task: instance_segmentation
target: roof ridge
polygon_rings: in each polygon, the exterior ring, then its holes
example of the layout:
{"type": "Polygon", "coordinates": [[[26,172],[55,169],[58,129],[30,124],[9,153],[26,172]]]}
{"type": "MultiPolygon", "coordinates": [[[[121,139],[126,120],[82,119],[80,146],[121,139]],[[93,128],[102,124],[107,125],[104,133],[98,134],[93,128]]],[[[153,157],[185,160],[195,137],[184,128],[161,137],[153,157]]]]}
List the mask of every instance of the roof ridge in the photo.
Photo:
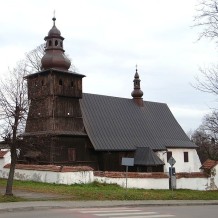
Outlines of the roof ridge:
{"type": "MultiPolygon", "coordinates": [[[[93,95],[97,96],[108,97],[122,99],[131,100],[131,101],[134,99],[125,97],[113,96],[100,94],[90,93],[84,93],[83,91],[83,95],[93,95]]],[[[151,103],[162,104],[166,105],[168,104],[163,102],[151,101],[143,100],[143,102],[147,103],[151,103]]]]}

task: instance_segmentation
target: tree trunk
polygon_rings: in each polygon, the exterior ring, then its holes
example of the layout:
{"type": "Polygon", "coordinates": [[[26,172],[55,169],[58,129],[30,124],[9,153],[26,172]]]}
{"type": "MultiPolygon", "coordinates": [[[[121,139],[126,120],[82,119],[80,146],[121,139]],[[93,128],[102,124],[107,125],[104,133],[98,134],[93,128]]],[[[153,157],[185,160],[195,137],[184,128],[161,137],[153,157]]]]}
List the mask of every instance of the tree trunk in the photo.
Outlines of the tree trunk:
{"type": "MultiPolygon", "coordinates": [[[[16,106],[15,113],[15,119],[13,127],[12,138],[12,140],[10,144],[11,160],[11,162],[9,174],[7,182],[6,190],[5,195],[13,195],[12,191],[13,185],[14,176],[15,170],[17,159],[17,133],[20,110],[20,107],[16,106]]],[[[17,106],[17,103],[16,104],[17,106]]]]}
{"type": "Polygon", "coordinates": [[[15,171],[16,161],[17,161],[16,146],[14,145],[12,145],[10,150],[11,152],[11,162],[9,174],[7,181],[7,183],[5,195],[12,196],[13,194],[12,190],[13,186],[14,175],[15,171]]]}

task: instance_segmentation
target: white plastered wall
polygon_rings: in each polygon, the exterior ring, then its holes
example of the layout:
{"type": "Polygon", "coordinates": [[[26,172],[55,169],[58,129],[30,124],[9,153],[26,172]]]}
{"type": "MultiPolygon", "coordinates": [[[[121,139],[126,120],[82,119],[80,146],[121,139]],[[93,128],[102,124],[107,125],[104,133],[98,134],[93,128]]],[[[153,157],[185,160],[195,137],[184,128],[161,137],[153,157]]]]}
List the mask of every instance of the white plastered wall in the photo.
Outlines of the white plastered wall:
{"type": "Polygon", "coordinates": [[[7,149],[1,149],[1,151],[8,151],[4,156],[3,158],[0,158],[0,177],[2,177],[3,169],[3,167],[11,162],[11,154],[9,150],[7,149]]]}
{"type": "MultiPolygon", "coordinates": [[[[166,150],[173,153],[172,154],[173,157],[176,161],[175,165],[174,165],[176,172],[189,172],[187,173],[194,172],[200,172],[201,163],[198,155],[196,149],[181,148],[177,148],[173,149],[174,148],[170,148],[166,150]],[[189,161],[188,162],[184,162],[184,152],[188,152],[188,157],[189,161]]],[[[165,151],[158,151],[157,154],[162,161],[164,161],[165,165],[164,166],[164,172],[169,172],[170,163],[167,163],[167,152],[165,151]]]]}
{"type": "MultiPolygon", "coordinates": [[[[15,169],[14,179],[24,181],[30,181],[41,182],[50,183],[61,184],[65,184],[69,185],[77,183],[78,184],[83,184],[90,183],[94,181],[93,171],[89,171],[69,172],[62,172],[42,171],[33,170],[15,169]]],[[[8,168],[4,168],[0,176],[0,178],[8,178],[9,170],[8,168]]]]}
{"type": "Polygon", "coordinates": [[[208,178],[208,185],[206,189],[207,190],[218,190],[218,164],[212,168],[210,172],[210,178],[208,178]]]}

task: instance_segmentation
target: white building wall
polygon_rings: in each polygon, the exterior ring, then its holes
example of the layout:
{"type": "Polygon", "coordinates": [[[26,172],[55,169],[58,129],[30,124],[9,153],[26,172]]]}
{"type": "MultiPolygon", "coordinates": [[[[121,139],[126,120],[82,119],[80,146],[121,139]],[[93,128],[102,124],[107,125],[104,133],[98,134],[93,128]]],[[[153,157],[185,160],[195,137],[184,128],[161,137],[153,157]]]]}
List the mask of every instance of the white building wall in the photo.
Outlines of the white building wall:
{"type": "Polygon", "coordinates": [[[3,160],[4,158],[3,165],[4,163],[3,167],[4,166],[8,164],[11,163],[11,155],[10,150],[6,149],[1,149],[1,151],[9,151],[5,154],[3,160]]]}
{"type": "MultiPolygon", "coordinates": [[[[89,171],[71,172],[58,172],[46,171],[28,170],[20,169],[16,169],[15,172],[14,178],[15,180],[28,181],[32,181],[48,183],[62,184],[66,184],[69,185],[77,183],[82,184],[90,183],[94,181],[93,171],[89,171]]],[[[9,169],[4,168],[1,174],[1,178],[8,178],[9,170],[9,169]]]]}
{"type": "MultiPolygon", "coordinates": [[[[187,173],[194,172],[200,172],[201,163],[198,155],[196,149],[189,149],[183,148],[185,149],[179,148],[176,149],[170,148],[169,147],[168,151],[171,152],[173,157],[176,161],[175,165],[174,165],[176,172],[189,172],[187,173]],[[188,162],[184,162],[184,152],[188,152],[188,156],[189,160],[188,162]]],[[[162,161],[164,161],[165,165],[164,166],[164,172],[169,172],[170,163],[167,163],[167,152],[165,151],[158,151],[157,154],[162,161]]]]}
{"type": "Polygon", "coordinates": [[[218,166],[217,164],[214,168],[214,182],[217,190],[218,188],[218,166]]]}
{"type": "MultiPolygon", "coordinates": [[[[9,151],[4,155],[4,158],[0,158],[0,176],[2,179],[3,167],[11,162],[11,155],[9,150],[7,149],[5,149],[5,151],[9,151]]],[[[1,150],[4,151],[4,149],[1,150]]]]}
{"type": "MultiPolygon", "coordinates": [[[[131,188],[148,189],[169,189],[169,179],[167,178],[128,178],[127,181],[127,188],[131,188]]],[[[117,178],[101,177],[95,176],[94,179],[97,182],[102,183],[113,184],[117,184],[122,187],[125,188],[126,186],[126,178],[117,178]]]]}
{"type": "Polygon", "coordinates": [[[181,178],[176,180],[176,189],[183,189],[200,190],[207,190],[208,184],[208,178],[181,178]]]}
{"type": "Polygon", "coordinates": [[[94,181],[94,178],[93,171],[82,171],[78,172],[68,172],[60,173],[59,179],[58,180],[58,184],[68,184],[66,185],[75,184],[85,184],[90,183],[94,181]]]}
{"type": "MultiPolygon", "coordinates": [[[[153,189],[165,189],[165,190],[169,189],[169,178],[128,178],[127,181],[127,187],[130,188],[153,189]]],[[[200,190],[212,190],[208,186],[208,178],[181,178],[176,180],[176,189],[181,189],[200,190]]],[[[101,183],[113,184],[117,184],[122,187],[126,187],[126,179],[124,178],[116,178],[100,177],[94,176],[94,180],[101,183]]]]}
{"type": "Polygon", "coordinates": [[[206,189],[209,190],[218,190],[218,165],[217,165],[211,169],[210,174],[210,178],[208,178],[208,185],[206,189]]]}
{"type": "MultiPolygon", "coordinates": [[[[63,184],[69,185],[74,184],[85,184],[90,183],[96,181],[100,183],[114,184],[118,184],[120,186],[124,188],[126,187],[126,178],[115,178],[102,176],[94,176],[93,171],[68,172],[60,172],[42,171],[32,170],[16,169],[14,179],[18,180],[27,181],[32,181],[48,183],[63,184]]],[[[199,177],[191,178],[180,178],[176,180],[176,189],[180,189],[203,190],[217,190],[218,182],[218,174],[213,177],[209,178],[204,177],[204,178],[199,177]]],[[[169,178],[127,178],[127,187],[130,188],[153,189],[169,189],[169,178]]],[[[2,170],[0,177],[8,179],[9,168],[2,170]]],[[[215,168],[218,170],[218,167],[215,168]]]]}

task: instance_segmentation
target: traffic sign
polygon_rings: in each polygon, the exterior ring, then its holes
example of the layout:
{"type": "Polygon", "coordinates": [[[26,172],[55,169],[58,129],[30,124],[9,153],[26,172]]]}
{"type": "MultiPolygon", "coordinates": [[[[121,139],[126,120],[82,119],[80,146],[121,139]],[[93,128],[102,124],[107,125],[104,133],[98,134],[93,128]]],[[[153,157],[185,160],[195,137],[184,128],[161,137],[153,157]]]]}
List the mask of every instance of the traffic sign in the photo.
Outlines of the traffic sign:
{"type": "Polygon", "coordinates": [[[124,158],[123,156],[122,161],[122,165],[127,166],[134,166],[134,158],[124,158]]]}
{"type": "Polygon", "coordinates": [[[168,162],[172,167],[176,162],[176,160],[171,156],[168,161],[168,162]]]}

